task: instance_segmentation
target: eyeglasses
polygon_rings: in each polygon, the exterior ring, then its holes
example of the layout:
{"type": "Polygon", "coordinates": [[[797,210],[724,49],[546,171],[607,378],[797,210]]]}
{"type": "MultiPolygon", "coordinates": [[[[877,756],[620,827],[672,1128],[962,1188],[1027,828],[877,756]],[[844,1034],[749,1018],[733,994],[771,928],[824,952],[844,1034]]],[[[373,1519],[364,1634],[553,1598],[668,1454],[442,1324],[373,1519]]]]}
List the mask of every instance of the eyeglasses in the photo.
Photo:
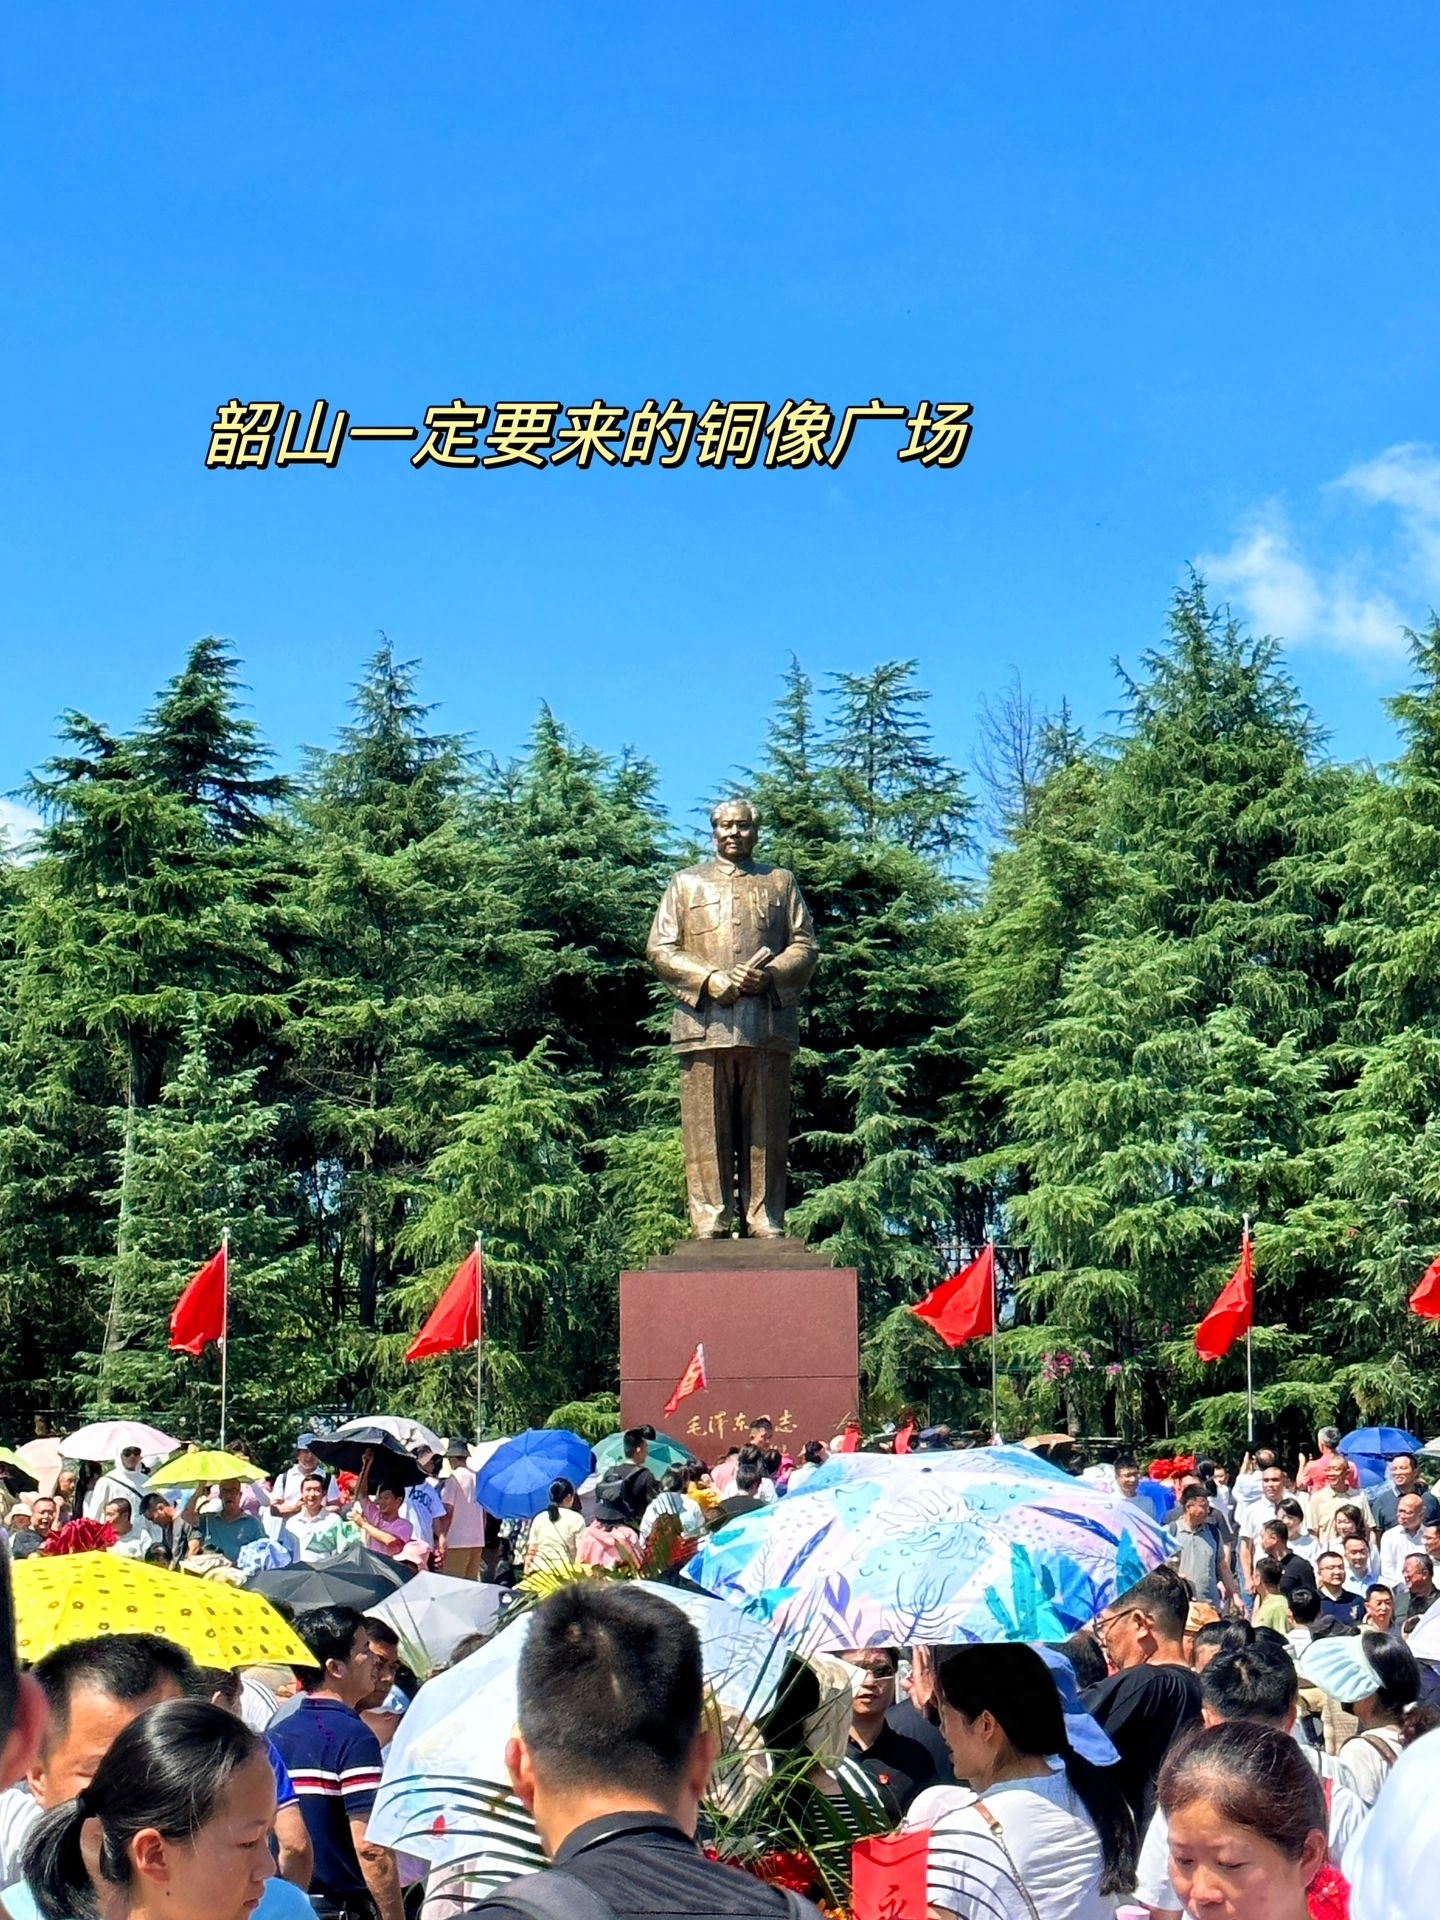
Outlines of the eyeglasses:
{"type": "Polygon", "coordinates": [[[1108,1615],[1101,1615],[1095,1622],[1095,1633],[1103,1644],[1108,1635],[1119,1622],[1129,1617],[1137,1616],[1142,1610],[1133,1606],[1108,1615]]]}
{"type": "Polygon", "coordinates": [[[874,1661],[868,1660],[858,1660],[852,1663],[860,1670],[877,1679],[894,1679],[897,1673],[897,1666],[880,1658],[874,1661]]]}

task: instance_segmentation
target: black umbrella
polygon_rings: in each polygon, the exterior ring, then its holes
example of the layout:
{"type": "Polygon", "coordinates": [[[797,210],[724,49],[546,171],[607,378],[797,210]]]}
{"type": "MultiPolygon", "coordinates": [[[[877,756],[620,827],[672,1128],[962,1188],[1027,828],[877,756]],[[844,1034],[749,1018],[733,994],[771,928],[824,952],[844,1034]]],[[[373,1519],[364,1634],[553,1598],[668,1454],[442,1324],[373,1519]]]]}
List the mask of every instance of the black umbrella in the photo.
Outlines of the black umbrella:
{"type": "Polygon", "coordinates": [[[347,1605],[364,1612],[383,1601],[391,1593],[404,1584],[404,1577],[393,1562],[356,1544],[325,1560],[260,1571],[246,1582],[247,1587],[273,1601],[281,1600],[298,1611],[324,1606],[347,1605]]]}
{"type": "Polygon", "coordinates": [[[356,1427],[342,1436],[315,1436],[310,1442],[311,1449],[321,1461],[339,1470],[358,1474],[363,1470],[366,1451],[373,1453],[369,1488],[387,1485],[402,1491],[426,1478],[416,1459],[397,1445],[392,1435],[379,1427],[356,1427]]]}

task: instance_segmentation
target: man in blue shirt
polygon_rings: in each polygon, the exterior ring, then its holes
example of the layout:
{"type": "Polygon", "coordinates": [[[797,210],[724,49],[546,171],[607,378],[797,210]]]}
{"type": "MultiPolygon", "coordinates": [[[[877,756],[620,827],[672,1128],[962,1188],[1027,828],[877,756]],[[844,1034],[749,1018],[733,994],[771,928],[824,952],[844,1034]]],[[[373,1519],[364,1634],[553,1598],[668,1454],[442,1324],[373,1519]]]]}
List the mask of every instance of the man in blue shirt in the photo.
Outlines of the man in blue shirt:
{"type": "Polygon", "coordinates": [[[198,1537],[206,1551],[218,1553],[233,1565],[238,1565],[240,1552],[246,1544],[266,1539],[265,1530],[257,1516],[245,1512],[241,1505],[241,1483],[237,1480],[227,1480],[218,1485],[219,1510],[215,1512],[200,1511],[200,1488],[195,1489],[183,1510],[181,1517],[187,1537],[198,1537]]]}
{"type": "Polygon", "coordinates": [[[273,1724],[269,1732],[297,1792],[315,1855],[310,1899],[323,1920],[404,1920],[395,1855],[367,1840],[366,1830],[380,1780],[382,1764],[379,1744],[356,1710],[376,1686],[375,1664],[366,1623],[356,1609],[339,1606],[315,1609],[298,1615],[293,1627],[314,1658],[315,1668],[298,1670],[304,1694],[295,1710],[273,1724]]]}

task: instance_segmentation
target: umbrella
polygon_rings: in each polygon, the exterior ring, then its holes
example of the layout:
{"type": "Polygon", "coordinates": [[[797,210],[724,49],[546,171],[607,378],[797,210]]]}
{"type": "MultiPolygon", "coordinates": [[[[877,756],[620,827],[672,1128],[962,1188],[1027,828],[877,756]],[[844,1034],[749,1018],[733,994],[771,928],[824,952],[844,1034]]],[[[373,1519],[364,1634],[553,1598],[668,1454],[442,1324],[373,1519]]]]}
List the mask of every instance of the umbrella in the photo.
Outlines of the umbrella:
{"type": "Polygon", "coordinates": [[[1059,1640],[1086,1623],[1167,1555],[1171,1543],[1147,1513],[1094,1489],[1018,1447],[996,1446],[938,1455],[904,1456],[862,1455],[826,1463],[796,1495],[731,1522],[709,1540],[686,1570],[696,1584],[801,1637],[807,1650],[1002,1640],[1059,1640]]]}
{"type": "Polygon", "coordinates": [[[592,1454],[587,1442],[566,1429],[529,1429],[497,1450],[479,1473],[475,1497],[486,1510],[502,1518],[531,1519],[547,1504],[551,1481],[562,1476],[578,1487],[591,1471],[592,1454]]]}
{"type": "Polygon", "coordinates": [[[148,1476],[147,1487],[154,1489],[199,1487],[234,1480],[245,1482],[259,1482],[267,1478],[263,1470],[244,1458],[221,1450],[210,1450],[181,1454],[148,1476]]]}
{"type": "Polygon", "coordinates": [[[12,1573],[19,1655],[31,1664],[72,1641],[121,1632],[148,1632],[173,1641],[206,1666],[233,1667],[270,1663],[313,1667],[313,1657],[279,1614],[259,1595],[100,1551],[50,1557],[35,1555],[16,1564],[12,1573]]]}
{"type": "MultiPolygon", "coordinates": [[[[367,1831],[372,1840],[444,1866],[469,1861],[483,1874],[507,1875],[541,1864],[533,1828],[509,1798],[504,1753],[516,1720],[516,1670],[531,1616],[525,1615],[448,1673],[428,1682],[416,1697],[395,1734],[367,1831]]],[[[772,1629],[705,1595],[678,1587],[641,1582],[637,1586],[682,1609],[699,1631],[707,1682],[723,1711],[751,1722],[771,1706],[783,1675],[785,1643],[772,1629]]]]}
{"type": "Polygon", "coordinates": [[[422,1448],[434,1453],[443,1454],[444,1438],[422,1423],[406,1416],[381,1415],[350,1421],[336,1428],[330,1437],[336,1439],[348,1438],[360,1432],[372,1433],[377,1430],[387,1435],[392,1442],[410,1453],[422,1448]]]}
{"type": "MultiPolygon", "coordinates": [[[[648,1445],[647,1464],[658,1476],[672,1468],[694,1462],[698,1457],[680,1442],[660,1432],[648,1445]]],[[[620,1463],[624,1458],[624,1434],[618,1432],[605,1437],[594,1449],[595,1471],[603,1474],[607,1469],[620,1463]]]]}
{"type": "Polygon", "coordinates": [[[37,1478],[40,1491],[52,1493],[65,1464],[59,1441],[51,1436],[29,1441],[15,1450],[18,1457],[37,1478]]]}
{"type": "Polygon", "coordinates": [[[1383,1461],[1402,1453],[1420,1453],[1423,1449],[1422,1442],[1408,1431],[1386,1426],[1360,1428],[1347,1434],[1339,1441],[1339,1450],[1347,1456],[1371,1456],[1383,1461]]]}
{"type": "Polygon", "coordinates": [[[403,1575],[392,1561],[357,1545],[325,1560],[260,1571],[246,1582],[248,1590],[270,1599],[282,1601],[299,1611],[325,1606],[348,1605],[365,1612],[404,1585],[403,1575]]]}
{"type": "Polygon", "coordinates": [[[311,1449],[320,1460],[337,1469],[357,1474],[363,1470],[365,1452],[372,1452],[371,1485],[387,1484],[402,1490],[418,1483],[426,1477],[414,1457],[397,1444],[393,1436],[377,1424],[373,1422],[354,1426],[344,1435],[315,1436],[311,1442],[311,1449]]]}
{"type": "Polygon", "coordinates": [[[404,1661],[421,1677],[448,1661],[459,1643],[474,1633],[493,1631],[498,1621],[504,1589],[492,1584],[423,1571],[370,1610],[372,1616],[390,1624],[399,1636],[404,1661]]]}
{"type": "Polygon", "coordinates": [[[28,1492],[35,1491],[39,1484],[37,1475],[15,1450],[0,1446],[0,1478],[11,1490],[28,1492]]]}
{"type": "Polygon", "coordinates": [[[182,1443],[142,1421],[114,1419],[88,1425],[67,1436],[60,1444],[64,1457],[87,1461],[113,1462],[126,1447],[138,1447],[146,1458],[164,1459],[176,1452],[182,1443]]]}
{"type": "Polygon", "coordinates": [[[509,1436],[504,1436],[480,1441],[470,1449],[466,1463],[470,1469],[478,1474],[498,1450],[509,1442],[509,1436]]]}

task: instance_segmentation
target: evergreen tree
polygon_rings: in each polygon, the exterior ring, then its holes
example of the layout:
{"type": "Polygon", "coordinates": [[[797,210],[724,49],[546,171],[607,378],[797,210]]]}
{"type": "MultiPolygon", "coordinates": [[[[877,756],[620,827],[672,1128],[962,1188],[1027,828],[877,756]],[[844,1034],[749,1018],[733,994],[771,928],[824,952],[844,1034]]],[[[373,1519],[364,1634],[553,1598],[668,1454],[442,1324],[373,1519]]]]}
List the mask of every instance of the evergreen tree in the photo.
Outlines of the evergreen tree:
{"type": "Polygon", "coordinates": [[[361,1329],[378,1327],[407,1211],[427,1161],[442,1139],[452,1106],[497,1037],[496,999],[515,949],[512,906],[483,880],[465,795],[465,754],[459,737],[428,730],[428,708],[416,698],[414,663],[399,663],[387,642],[370,661],[353,701],[356,717],[333,750],[313,754],[299,810],[302,829],[296,903],[309,928],[295,993],[297,1010],[285,1037],[312,1188],[323,1209],[324,1246],[335,1276],[333,1303],[342,1315],[352,1294],[361,1329]]]}
{"type": "MultiPolygon", "coordinates": [[[[1011,1134],[984,1169],[999,1177],[1013,1236],[1030,1244],[1032,1272],[1021,1308],[1070,1340],[1087,1334],[1107,1365],[1151,1367],[1152,1395],[1142,1417],[1159,1429],[1167,1417],[1161,1343],[1195,1323],[1234,1260],[1243,1214],[1257,1213],[1261,1317],[1278,1328],[1300,1329],[1320,1288],[1337,1229],[1325,1196],[1326,900],[1319,859],[1340,798],[1335,780],[1314,765],[1316,733],[1268,641],[1253,642],[1210,610],[1198,582],[1176,597],[1167,645],[1146,657],[1146,678],[1130,684],[1130,733],[1115,744],[1099,803],[1096,832],[1113,865],[1084,940],[1062,971],[1056,1002],[1034,1038],[993,1070],[1011,1134]]],[[[1288,1389],[1272,1384],[1273,1408],[1311,1419],[1316,1399],[1299,1363],[1288,1389]]],[[[1163,1357],[1179,1365],[1178,1342],[1163,1357]]]]}

